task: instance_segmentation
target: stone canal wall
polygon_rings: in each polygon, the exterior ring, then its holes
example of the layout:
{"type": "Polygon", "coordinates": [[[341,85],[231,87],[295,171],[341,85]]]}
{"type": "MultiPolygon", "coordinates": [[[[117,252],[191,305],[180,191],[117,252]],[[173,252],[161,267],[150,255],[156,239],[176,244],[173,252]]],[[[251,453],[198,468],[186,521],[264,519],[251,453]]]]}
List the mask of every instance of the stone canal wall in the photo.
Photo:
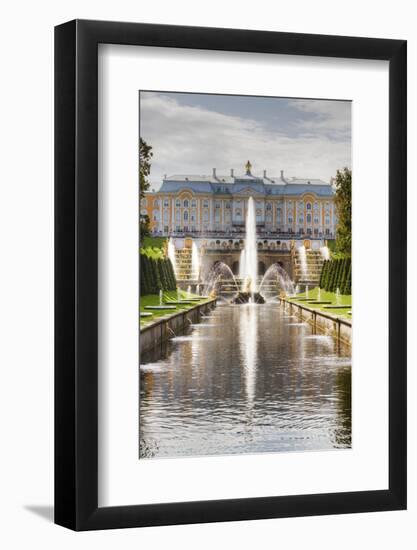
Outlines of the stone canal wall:
{"type": "Polygon", "coordinates": [[[201,317],[209,313],[216,305],[216,299],[212,299],[187,310],[183,310],[177,313],[159,318],[152,323],[142,328],[140,331],[139,343],[140,347],[140,356],[143,352],[151,350],[154,347],[172,337],[181,334],[192,323],[198,323],[201,317]]]}
{"type": "Polygon", "coordinates": [[[311,309],[303,305],[293,303],[281,298],[281,303],[289,314],[298,316],[300,320],[305,321],[312,325],[313,329],[327,335],[331,335],[345,344],[351,345],[352,339],[352,324],[350,320],[341,318],[326,314],[324,312],[311,309]]]}

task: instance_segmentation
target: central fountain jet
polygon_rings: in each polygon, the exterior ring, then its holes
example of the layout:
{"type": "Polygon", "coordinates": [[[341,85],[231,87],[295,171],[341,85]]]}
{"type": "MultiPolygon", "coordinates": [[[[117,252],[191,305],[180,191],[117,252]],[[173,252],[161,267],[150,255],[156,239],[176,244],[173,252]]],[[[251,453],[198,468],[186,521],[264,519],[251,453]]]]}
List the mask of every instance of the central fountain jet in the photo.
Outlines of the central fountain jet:
{"type": "Polygon", "coordinates": [[[258,282],[258,260],[256,234],[256,217],[255,206],[253,198],[249,196],[247,211],[245,229],[245,239],[244,248],[241,252],[239,270],[239,277],[243,280],[242,289],[233,300],[234,303],[244,303],[248,302],[257,303],[264,303],[264,298],[259,294],[257,286],[258,282]]]}

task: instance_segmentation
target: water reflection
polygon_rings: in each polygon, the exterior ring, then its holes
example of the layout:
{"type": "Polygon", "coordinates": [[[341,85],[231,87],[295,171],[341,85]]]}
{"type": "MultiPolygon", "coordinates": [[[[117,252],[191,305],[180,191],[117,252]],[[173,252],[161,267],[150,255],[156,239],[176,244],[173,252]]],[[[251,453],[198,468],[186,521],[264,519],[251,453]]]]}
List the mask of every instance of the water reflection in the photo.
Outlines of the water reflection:
{"type": "Polygon", "coordinates": [[[239,328],[240,336],[239,341],[242,360],[242,365],[244,370],[245,388],[248,408],[252,408],[255,397],[257,358],[258,328],[258,314],[260,310],[256,304],[246,304],[241,307],[240,327],[239,328]]]}
{"type": "Polygon", "coordinates": [[[331,338],[312,334],[311,327],[284,313],[278,305],[248,305],[219,307],[200,324],[190,327],[189,333],[172,340],[142,357],[140,372],[140,458],[313,450],[319,450],[351,447],[351,380],[350,351],[342,348],[331,338]]]}

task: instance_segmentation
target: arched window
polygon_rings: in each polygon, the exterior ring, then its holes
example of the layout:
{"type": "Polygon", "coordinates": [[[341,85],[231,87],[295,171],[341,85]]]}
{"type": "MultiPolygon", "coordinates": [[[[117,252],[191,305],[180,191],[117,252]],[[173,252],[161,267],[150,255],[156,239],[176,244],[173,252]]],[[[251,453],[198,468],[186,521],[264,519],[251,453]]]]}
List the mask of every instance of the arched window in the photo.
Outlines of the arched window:
{"type": "Polygon", "coordinates": [[[180,207],[181,205],[180,199],[176,199],[175,205],[177,206],[175,207],[180,207]]]}
{"type": "Polygon", "coordinates": [[[306,219],[308,224],[311,224],[312,218],[310,212],[308,215],[307,213],[306,219]]]}
{"type": "Polygon", "coordinates": [[[188,199],[184,199],[183,204],[184,208],[188,208],[189,204],[189,203],[188,199]]]}
{"type": "Polygon", "coordinates": [[[155,208],[159,207],[159,202],[156,198],[154,201],[154,206],[155,208]]]}
{"type": "Polygon", "coordinates": [[[307,203],[306,208],[307,210],[311,210],[311,203],[307,203]]]}
{"type": "Polygon", "coordinates": [[[189,217],[187,210],[186,212],[185,210],[183,216],[184,222],[188,221],[188,217],[189,217]]]}

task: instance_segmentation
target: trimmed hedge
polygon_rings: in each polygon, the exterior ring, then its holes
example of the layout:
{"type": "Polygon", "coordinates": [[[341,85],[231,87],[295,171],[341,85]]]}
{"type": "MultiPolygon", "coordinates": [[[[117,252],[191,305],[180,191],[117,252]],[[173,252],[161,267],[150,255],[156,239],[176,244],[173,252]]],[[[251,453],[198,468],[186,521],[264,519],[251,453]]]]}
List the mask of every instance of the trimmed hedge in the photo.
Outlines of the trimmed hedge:
{"type": "Polygon", "coordinates": [[[177,286],[176,280],[172,264],[169,258],[157,258],[151,257],[144,253],[140,253],[140,295],[158,294],[160,290],[175,290],[177,286]]]}
{"type": "Polygon", "coordinates": [[[325,260],[322,267],[319,284],[321,289],[331,292],[335,292],[339,288],[340,293],[344,295],[351,295],[351,257],[345,257],[345,258],[325,260]]]}

